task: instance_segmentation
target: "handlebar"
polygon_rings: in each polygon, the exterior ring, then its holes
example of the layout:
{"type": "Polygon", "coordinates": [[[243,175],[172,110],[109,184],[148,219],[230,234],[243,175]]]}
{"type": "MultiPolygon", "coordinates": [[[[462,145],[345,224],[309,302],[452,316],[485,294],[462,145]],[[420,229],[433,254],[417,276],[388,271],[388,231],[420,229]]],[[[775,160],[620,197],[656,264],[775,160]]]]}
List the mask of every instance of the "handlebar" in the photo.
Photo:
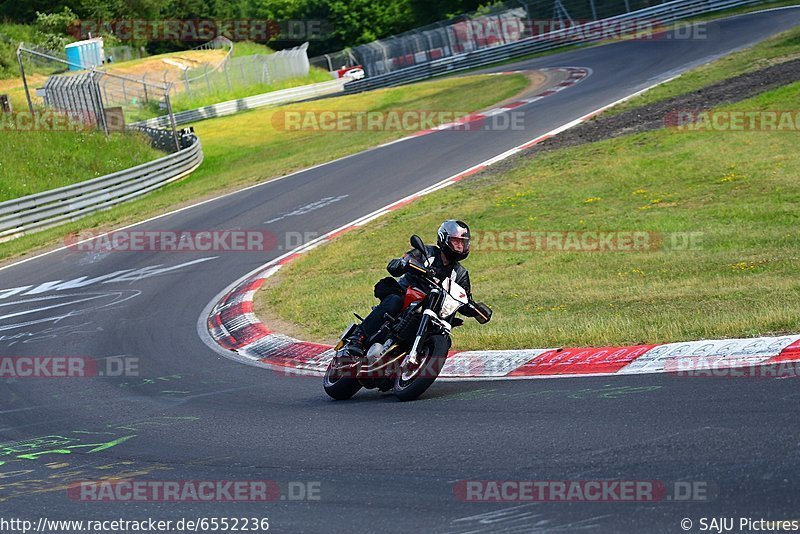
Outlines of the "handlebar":
{"type": "MultiPolygon", "coordinates": [[[[482,303],[476,302],[470,298],[470,299],[466,305],[474,312],[474,316],[477,321],[482,324],[488,323],[492,316],[492,310],[486,304],[482,303]]],[[[433,269],[423,267],[413,262],[409,261],[407,265],[407,271],[413,272],[422,277],[428,282],[434,285],[438,286],[442,283],[435,277],[433,269]]]]}
{"type": "Polygon", "coordinates": [[[412,270],[419,274],[429,278],[434,278],[433,273],[433,269],[425,268],[412,262],[408,262],[407,266],[407,270],[412,270]]]}

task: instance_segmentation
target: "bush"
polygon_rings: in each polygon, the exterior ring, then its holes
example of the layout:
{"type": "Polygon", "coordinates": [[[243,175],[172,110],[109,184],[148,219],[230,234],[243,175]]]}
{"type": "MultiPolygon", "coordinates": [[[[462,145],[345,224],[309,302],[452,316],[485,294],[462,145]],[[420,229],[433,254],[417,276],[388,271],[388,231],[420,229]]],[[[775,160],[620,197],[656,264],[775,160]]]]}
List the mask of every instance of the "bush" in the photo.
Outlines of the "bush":
{"type": "Polygon", "coordinates": [[[68,36],[69,29],[78,18],[70,8],[65,6],[61,12],[53,13],[45,13],[37,12],[35,24],[37,41],[44,47],[50,50],[57,51],[61,50],[73,40],[68,36]]]}

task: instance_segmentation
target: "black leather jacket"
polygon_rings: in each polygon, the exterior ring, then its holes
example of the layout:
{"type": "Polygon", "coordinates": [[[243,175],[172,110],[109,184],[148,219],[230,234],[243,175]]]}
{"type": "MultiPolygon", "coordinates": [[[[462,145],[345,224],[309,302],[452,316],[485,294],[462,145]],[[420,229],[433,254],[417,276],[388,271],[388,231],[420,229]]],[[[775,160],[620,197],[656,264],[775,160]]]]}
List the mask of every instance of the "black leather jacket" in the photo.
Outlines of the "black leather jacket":
{"type": "MultiPolygon", "coordinates": [[[[442,280],[451,276],[454,270],[456,271],[455,282],[465,289],[470,301],[472,301],[470,278],[467,269],[458,262],[453,262],[445,266],[442,260],[440,249],[434,245],[426,245],[426,250],[429,258],[435,258],[431,267],[434,271],[437,278],[442,280]]],[[[392,276],[399,277],[398,283],[405,289],[410,286],[425,287],[422,283],[417,280],[414,274],[406,271],[405,266],[407,261],[413,261],[423,266],[424,261],[420,252],[414,249],[408,252],[401,258],[391,260],[387,266],[387,270],[392,276]]],[[[474,314],[467,306],[458,311],[464,315],[473,316],[474,314]]]]}

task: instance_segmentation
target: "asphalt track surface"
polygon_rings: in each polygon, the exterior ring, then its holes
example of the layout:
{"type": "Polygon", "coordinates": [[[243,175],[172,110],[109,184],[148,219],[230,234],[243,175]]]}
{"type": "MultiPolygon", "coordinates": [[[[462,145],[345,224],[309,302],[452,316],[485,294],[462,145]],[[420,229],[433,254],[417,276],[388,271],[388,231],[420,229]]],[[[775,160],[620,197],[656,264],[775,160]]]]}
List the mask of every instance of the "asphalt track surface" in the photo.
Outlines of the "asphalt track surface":
{"type": "MultiPolygon", "coordinates": [[[[407,404],[373,392],[361,392],[352,402],[332,402],[324,395],[319,378],[288,377],[234,362],[208,347],[197,334],[198,315],[227,285],[280,253],[85,253],[63,250],[0,271],[0,289],[135,270],[113,280],[0,298],[0,354],[7,356],[70,355],[137,358],[139,376],[7,381],[0,389],[0,519],[170,519],[212,517],[268,517],[273,532],[407,531],[440,532],[536,532],[543,531],[680,532],[679,520],[714,516],[795,519],[800,495],[797,424],[799,393],[795,379],[703,379],[658,375],[522,381],[437,383],[422,400],[407,404]],[[64,487],[71,481],[111,477],[163,480],[275,480],[286,494],[289,482],[319,482],[319,500],[258,503],[80,502],[69,498],[64,487]],[[458,480],[628,480],[691,481],[705,485],[709,500],[687,502],[466,503],[453,496],[458,480]]],[[[495,70],[571,66],[590,67],[594,74],[575,86],[525,107],[526,131],[442,132],[367,152],[137,226],[139,230],[265,229],[282,236],[286,231],[324,233],[675,73],[799,24],[800,8],[731,18],[710,25],[710,39],[699,41],[622,42],[530,60],[495,70]],[[325,198],[348,195],[338,201],[265,225],[267,221],[325,198]]]]}

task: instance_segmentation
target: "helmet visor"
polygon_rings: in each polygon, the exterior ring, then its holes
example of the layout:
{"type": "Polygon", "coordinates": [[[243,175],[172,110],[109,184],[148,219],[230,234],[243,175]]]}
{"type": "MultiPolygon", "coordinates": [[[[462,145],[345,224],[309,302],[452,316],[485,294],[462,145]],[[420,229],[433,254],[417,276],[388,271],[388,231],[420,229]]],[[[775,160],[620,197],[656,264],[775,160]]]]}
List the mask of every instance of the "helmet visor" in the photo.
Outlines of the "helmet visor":
{"type": "Polygon", "coordinates": [[[460,254],[465,254],[469,252],[470,248],[470,241],[469,237],[460,237],[452,236],[448,238],[448,244],[453,251],[460,254]]]}

